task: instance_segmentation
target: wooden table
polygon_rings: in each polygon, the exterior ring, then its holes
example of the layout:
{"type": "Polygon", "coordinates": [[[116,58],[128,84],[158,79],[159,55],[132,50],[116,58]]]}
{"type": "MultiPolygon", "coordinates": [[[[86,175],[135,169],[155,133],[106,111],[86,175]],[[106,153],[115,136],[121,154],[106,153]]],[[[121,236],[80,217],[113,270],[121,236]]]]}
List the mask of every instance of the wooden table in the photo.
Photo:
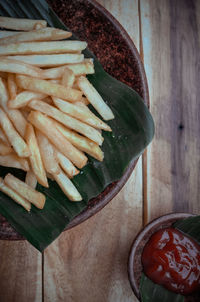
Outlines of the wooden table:
{"type": "Polygon", "coordinates": [[[41,254],[26,241],[0,241],[0,302],[6,302],[43,301],[47,302],[67,301],[82,302],[118,302],[137,301],[129,285],[127,274],[127,262],[130,246],[136,234],[146,222],[165,213],[182,211],[194,213],[199,213],[200,209],[199,195],[200,175],[200,104],[199,100],[200,86],[200,0],[97,0],[108,9],[125,28],[137,47],[144,61],[150,92],[151,111],[155,120],[156,130],[154,141],[139,161],[135,170],[127,183],[120,193],[100,212],[89,220],[69,231],[65,232],[41,254]]]}

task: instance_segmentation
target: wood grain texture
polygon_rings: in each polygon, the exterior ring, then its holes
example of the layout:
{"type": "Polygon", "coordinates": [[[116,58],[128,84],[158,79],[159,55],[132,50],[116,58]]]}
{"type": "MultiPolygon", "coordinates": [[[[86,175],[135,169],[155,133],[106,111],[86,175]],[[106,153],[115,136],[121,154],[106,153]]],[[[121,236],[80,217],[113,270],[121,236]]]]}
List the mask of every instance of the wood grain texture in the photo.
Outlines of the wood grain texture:
{"type": "Polygon", "coordinates": [[[200,124],[198,95],[199,97],[199,83],[200,79],[199,66],[199,34],[199,5],[198,1],[177,0],[173,1],[156,0],[150,1],[140,0],[144,62],[149,84],[151,109],[155,121],[156,129],[155,138],[149,149],[148,160],[148,192],[149,220],[165,213],[174,211],[176,212],[181,211],[199,213],[200,207],[198,192],[199,188],[199,169],[200,139],[199,132],[200,124]]]}
{"type": "Polygon", "coordinates": [[[99,3],[107,9],[119,22],[125,29],[133,41],[138,50],[139,50],[139,26],[138,5],[138,0],[98,0],[97,2],[99,3]]]}
{"type": "Polygon", "coordinates": [[[26,241],[0,241],[0,302],[28,302],[42,302],[42,278],[41,253],[40,253],[26,241]]]}
{"type": "MultiPolygon", "coordinates": [[[[77,302],[83,301],[92,302],[102,302],[139,301],[135,297],[132,291],[128,280],[127,269],[128,254],[133,240],[135,236],[142,226],[142,160],[140,159],[129,180],[120,193],[102,210],[94,216],[80,225],[64,233],[52,244],[44,251],[44,302],[72,301],[77,302]]],[[[128,32],[130,36],[134,41],[135,45],[139,48],[139,36],[138,5],[137,1],[117,1],[113,0],[107,1],[99,0],[98,2],[110,11],[128,32]]]]}
{"type": "Polygon", "coordinates": [[[142,225],[141,178],[141,158],[136,169],[126,185],[118,195],[100,212],[85,222],[75,228],[63,233],[51,246],[47,248],[44,254],[44,301],[52,302],[65,301],[85,301],[89,302],[116,301],[137,301],[130,287],[127,274],[127,265],[129,250],[133,239],[142,225]]]}

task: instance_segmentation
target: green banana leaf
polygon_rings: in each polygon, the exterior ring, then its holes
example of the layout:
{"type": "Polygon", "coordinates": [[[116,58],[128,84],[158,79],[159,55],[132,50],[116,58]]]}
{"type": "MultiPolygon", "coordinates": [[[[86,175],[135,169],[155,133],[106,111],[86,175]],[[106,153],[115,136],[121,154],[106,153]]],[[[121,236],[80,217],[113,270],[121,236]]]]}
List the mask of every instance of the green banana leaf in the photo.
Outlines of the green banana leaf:
{"type": "MultiPolygon", "coordinates": [[[[30,242],[34,246],[41,251],[46,247],[64,230],[68,223],[84,209],[86,208],[89,200],[103,191],[107,185],[121,178],[131,161],[138,158],[153,138],[154,130],[154,126],[152,118],[148,110],[140,96],[130,88],[109,76],[103,69],[101,65],[90,51],[86,50],[84,53],[86,57],[94,57],[95,74],[88,77],[91,82],[101,95],[109,104],[115,115],[115,119],[108,122],[113,130],[112,133],[103,132],[104,140],[102,148],[105,155],[104,161],[100,162],[90,157],[88,163],[77,176],[73,178],[73,182],[83,197],[83,202],[70,202],[55,182],[49,180],[49,190],[39,185],[38,184],[37,189],[45,194],[47,198],[45,206],[43,210],[38,210],[33,205],[30,213],[28,213],[21,207],[16,204],[7,196],[0,192],[0,213],[10,222],[12,226],[30,242]]],[[[31,1],[22,0],[18,1],[12,0],[4,0],[0,2],[0,16],[6,16],[39,19],[46,19],[49,26],[66,29],[63,24],[43,0],[31,1]]],[[[6,173],[10,172],[23,180],[26,175],[20,170],[0,167],[0,176],[5,176],[6,173]]],[[[72,39],[77,39],[73,35],[72,39]]]]}
{"type": "MultiPolygon", "coordinates": [[[[163,287],[153,282],[143,273],[142,274],[140,284],[140,289],[141,301],[144,302],[169,302],[167,301],[174,302],[183,302],[185,301],[185,297],[181,295],[179,295],[169,291],[163,287]]],[[[179,220],[174,223],[173,226],[190,237],[196,241],[200,244],[200,216],[194,216],[196,217],[191,217],[179,220]]],[[[198,300],[200,299],[195,297],[193,301],[200,301],[198,300]]]]}
{"type": "Polygon", "coordinates": [[[142,302],[154,302],[152,301],[159,302],[184,302],[184,297],[180,295],[178,295],[165,289],[165,288],[152,282],[143,272],[142,275],[140,283],[140,290],[141,298],[142,302]]]}

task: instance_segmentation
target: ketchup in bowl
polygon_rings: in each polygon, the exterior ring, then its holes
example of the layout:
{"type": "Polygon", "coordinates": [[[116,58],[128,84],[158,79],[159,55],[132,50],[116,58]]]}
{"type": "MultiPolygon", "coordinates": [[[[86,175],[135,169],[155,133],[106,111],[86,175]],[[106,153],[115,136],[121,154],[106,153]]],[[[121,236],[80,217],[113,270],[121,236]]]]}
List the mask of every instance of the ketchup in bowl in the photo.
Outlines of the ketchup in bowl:
{"type": "Polygon", "coordinates": [[[188,295],[199,290],[200,290],[200,245],[176,229],[169,227],[171,228],[162,229],[153,234],[145,246],[142,253],[142,261],[144,272],[153,282],[163,286],[169,290],[182,295],[188,295]]]}

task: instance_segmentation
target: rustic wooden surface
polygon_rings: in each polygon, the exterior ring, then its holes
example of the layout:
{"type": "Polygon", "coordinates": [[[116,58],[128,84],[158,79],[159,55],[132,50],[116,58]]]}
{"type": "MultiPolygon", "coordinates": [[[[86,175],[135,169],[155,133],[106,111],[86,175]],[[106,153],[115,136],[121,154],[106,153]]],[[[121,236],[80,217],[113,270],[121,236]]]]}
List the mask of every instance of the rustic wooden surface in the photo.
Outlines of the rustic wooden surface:
{"type": "Polygon", "coordinates": [[[40,253],[32,246],[26,241],[0,241],[0,302],[22,302],[33,301],[37,302],[42,301],[42,273],[42,257],[40,253]]]}
{"type": "Polygon", "coordinates": [[[100,212],[87,221],[71,230],[63,233],[55,242],[46,249],[43,256],[26,242],[12,242],[0,241],[0,301],[61,302],[61,301],[88,302],[107,302],[137,301],[129,285],[126,268],[129,250],[134,237],[141,228],[144,221],[149,220],[169,212],[188,211],[192,213],[200,213],[200,204],[198,195],[200,163],[199,159],[200,149],[200,110],[199,106],[200,74],[199,70],[200,58],[200,2],[191,0],[98,0],[98,2],[108,9],[125,28],[139,50],[144,61],[149,86],[151,109],[156,125],[155,137],[144,158],[139,160],[137,166],[129,180],[120,193],[100,212]]]}
{"type": "Polygon", "coordinates": [[[156,126],[155,138],[149,149],[148,156],[148,193],[149,219],[152,219],[167,212],[180,211],[196,213],[200,212],[199,194],[200,148],[200,137],[199,133],[200,125],[199,88],[200,75],[199,68],[200,59],[199,55],[200,23],[200,5],[199,1],[176,0],[175,1],[157,0],[147,1],[141,0],[141,25],[144,56],[144,62],[149,85],[151,105],[151,111],[153,115],[156,126]]]}

